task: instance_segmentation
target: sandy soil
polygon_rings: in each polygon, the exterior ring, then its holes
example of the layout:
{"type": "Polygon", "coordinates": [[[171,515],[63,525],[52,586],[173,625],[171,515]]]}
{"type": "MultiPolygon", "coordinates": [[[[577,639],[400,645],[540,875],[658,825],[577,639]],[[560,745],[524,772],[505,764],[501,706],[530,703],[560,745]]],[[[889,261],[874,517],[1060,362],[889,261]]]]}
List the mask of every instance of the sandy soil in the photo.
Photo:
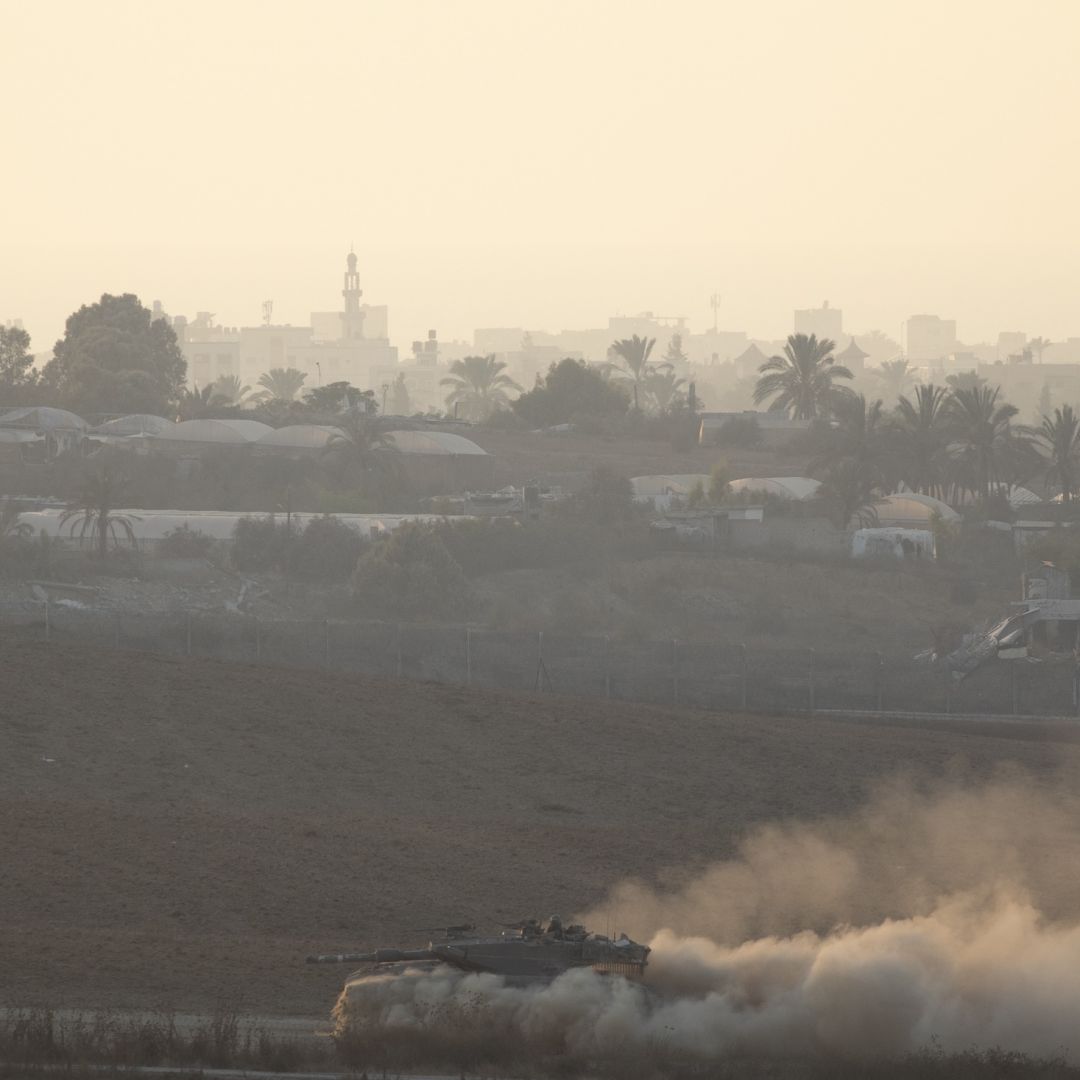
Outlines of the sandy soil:
{"type": "Polygon", "coordinates": [[[1010,760],[1041,776],[1078,761],[1080,749],[1063,736],[990,725],[980,731],[915,730],[819,720],[743,718],[390,682],[326,673],[165,659],[140,654],[0,641],[0,1001],[85,1006],[206,1008],[225,1000],[257,1013],[318,1016],[329,1009],[344,971],[304,966],[304,954],[423,939],[412,928],[470,919],[485,923],[587,908],[620,878],[684,870],[729,853],[745,828],[765,819],[810,817],[850,809],[876,780],[895,771],[981,775],[1010,760]]]}

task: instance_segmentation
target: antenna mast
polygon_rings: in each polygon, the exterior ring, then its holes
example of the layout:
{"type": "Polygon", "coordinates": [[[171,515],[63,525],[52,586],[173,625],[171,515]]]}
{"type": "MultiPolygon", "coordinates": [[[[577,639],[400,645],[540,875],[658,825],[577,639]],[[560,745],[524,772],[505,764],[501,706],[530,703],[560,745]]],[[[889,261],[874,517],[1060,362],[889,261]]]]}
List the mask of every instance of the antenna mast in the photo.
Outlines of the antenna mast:
{"type": "Polygon", "coordinates": [[[709,302],[713,312],[713,329],[714,335],[718,330],[718,312],[721,302],[721,296],[718,292],[714,292],[710,297],[709,302]]]}
{"type": "Polygon", "coordinates": [[[265,300],[262,305],[263,320],[263,324],[267,326],[271,325],[272,320],[273,304],[273,300],[265,300]]]}

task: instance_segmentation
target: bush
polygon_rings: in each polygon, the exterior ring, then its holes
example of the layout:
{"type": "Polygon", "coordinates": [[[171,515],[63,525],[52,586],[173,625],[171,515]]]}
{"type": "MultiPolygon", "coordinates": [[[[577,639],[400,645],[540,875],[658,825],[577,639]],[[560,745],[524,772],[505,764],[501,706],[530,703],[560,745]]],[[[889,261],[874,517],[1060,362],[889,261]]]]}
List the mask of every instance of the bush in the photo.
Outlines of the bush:
{"type": "Polygon", "coordinates": [[[213,538],[198,530],[194,530],[185,524],[168,531],[158,545],[158,554],[165,558],[207,558],[213,546],[213,538]]]}
{"type": "Polygon", "coordinates": [[[359,558],[352,580],[353,595],[356,601],[373,612],[387,617],[410,616],[440,616],[459,619],[466,616],[470,602],[470,592],[461,566],[453,557],[436,528],[420,524],[406,524],[359,558]]]}
{"type": "Polygon", "coordinates": [[[329,515],[324,515],[310,520],[302,533],[292,539],[289,545],[289,559],[287,571],[291,576],[309,580],[344,581],[348,579],[365,547],[365,541],[354,528],[329,515]]]}
{"type": "Polygon", "coordinates": [[[756,417],[750,416],[734,416],[725,421],[714,435],[713,444],[719,447],[729,447],[741,449],[755,449],[761,446],[763,441],[763,435],[756,417]]]}
{"type": "Polygon", "coordinates": [[[244,571],[265,571],[283,568],[288,564],[291,544],[297,533],[296,525],[289,521],[279,521],[272,517],[244,517],[237,522],[233,535],[232,562],[236,569],[244,571]]]}

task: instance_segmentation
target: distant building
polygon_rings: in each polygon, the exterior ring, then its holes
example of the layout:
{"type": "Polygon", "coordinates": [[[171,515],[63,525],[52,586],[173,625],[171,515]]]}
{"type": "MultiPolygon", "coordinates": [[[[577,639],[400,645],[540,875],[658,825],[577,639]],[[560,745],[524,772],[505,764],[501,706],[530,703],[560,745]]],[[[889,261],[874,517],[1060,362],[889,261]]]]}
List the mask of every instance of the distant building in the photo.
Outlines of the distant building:
{"type": "Polygon", "coordinates": [[[905,324],[906,349],[905,354],[910,361],[917,363],[923,361],[938,360],[958,351],[955,320],[945,320],[935,315],[920,314],[911,316],[905,324]]]}
{"type": "Polygon", "coordinates": [[[794,332],[798,334],[815,335],[819,339],[827,339],[838,342],[843,332],[841,309],[831,308],[827,299],[820,308],[804,309],[796,309],[794,313],[794,332]]]}
{"type": "Polygon", "coordinates": [[[851,371],[853,376],[857,378],[862,375],[865,369],[865,362],[869,356],[857,343],[853,335],[846,348],[835,355],[835,362],[851,371]]]}
{"type": "Polygon", "coordinates": [[[996,360],[1006,361],[1014,357],[1022,357],[1027,344],[1027,334],[1019,331],[1001,331],[998,336],[996,355],[996,360]]]}
{"type": "MultiPolygon", "coordinates": [[[[349,252],[344,280],[342,312],[312,312],[309,326],[263,324],[255,327],[228,328],[215,324],[211,312],[199,312],[191,322],[180,316],[171,320],[188,363],[188,382],[202,388],[223,376],[236,375],[243,384],[254,386],[261,375],[275,368],[295,368],[307,374],[307,388],[342,380],[366,389],[395,376],[398,350],[389,344],[387,307],[362,304],[356,254],[349,252]]],[[[168,319],[156,302],[153,316],[168,319]]]]}

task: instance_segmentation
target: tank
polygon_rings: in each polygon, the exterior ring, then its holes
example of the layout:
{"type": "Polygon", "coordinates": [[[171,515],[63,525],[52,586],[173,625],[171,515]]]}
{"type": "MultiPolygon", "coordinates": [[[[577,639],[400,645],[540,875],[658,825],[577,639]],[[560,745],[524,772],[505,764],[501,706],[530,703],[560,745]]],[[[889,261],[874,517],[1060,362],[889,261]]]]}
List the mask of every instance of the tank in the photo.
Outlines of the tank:
{"type": "Polygon", "coordinates": [[[307,958],[309,963],[326,964],[346,963],[368,965],[350,976],[346,984],[374,974],[403,974],[407,971],[434,971],[446,967],[466,973],[484,973],[502,977],[507,985],[522,986],[545,983],[574,968],[589,968],[603,974],[638,979],[644,975],[650,949],[623,934],[616,938],[594,933],[579,925],[564,925],[556,915],[545,924],[533,918],[506,926],[493,935],[477,934],[475,925],[461,925],[417,932],[440,933],[440,940],[430,940],[426,947],[407,949],[382,947],[371,952],[315,955],[307,958]]]}

